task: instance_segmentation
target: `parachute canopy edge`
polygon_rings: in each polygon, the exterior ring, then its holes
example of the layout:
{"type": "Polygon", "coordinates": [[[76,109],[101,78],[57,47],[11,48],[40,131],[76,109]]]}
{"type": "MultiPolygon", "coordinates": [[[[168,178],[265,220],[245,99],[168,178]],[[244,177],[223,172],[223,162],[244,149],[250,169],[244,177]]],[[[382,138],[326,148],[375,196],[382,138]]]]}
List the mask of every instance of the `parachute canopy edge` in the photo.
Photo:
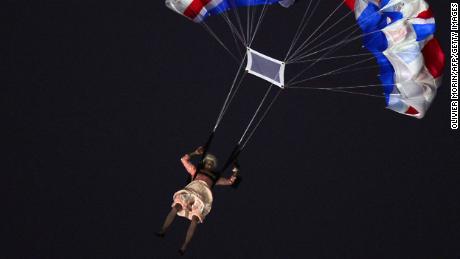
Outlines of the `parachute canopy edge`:
{"type": "Polygon", "coordinates": [[[207,17],[220,14],[232,9],[240,7],[271,5],[277,3],[286,8],[292,6],[295,2],[295,0],[236,0],[238,1],[230,0],[165,0],[165,4],[168,8],[181,15],[197,23],[203,22],[207,17]]]}

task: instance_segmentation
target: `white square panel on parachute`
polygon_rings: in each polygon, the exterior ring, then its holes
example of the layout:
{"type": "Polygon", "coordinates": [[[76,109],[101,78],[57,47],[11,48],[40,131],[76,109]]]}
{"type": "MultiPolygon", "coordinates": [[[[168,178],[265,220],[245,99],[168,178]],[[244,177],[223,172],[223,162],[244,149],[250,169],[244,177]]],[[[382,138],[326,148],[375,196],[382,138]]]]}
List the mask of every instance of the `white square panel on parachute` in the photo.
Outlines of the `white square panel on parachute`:
{"type": "Polygon", "coordinates": [[[252,49],[247,48],[247,62],[246,71],[249,73],[254,75],[282,88],[284,88],[284,77],[285,63],[258,52],[252,49]]]}

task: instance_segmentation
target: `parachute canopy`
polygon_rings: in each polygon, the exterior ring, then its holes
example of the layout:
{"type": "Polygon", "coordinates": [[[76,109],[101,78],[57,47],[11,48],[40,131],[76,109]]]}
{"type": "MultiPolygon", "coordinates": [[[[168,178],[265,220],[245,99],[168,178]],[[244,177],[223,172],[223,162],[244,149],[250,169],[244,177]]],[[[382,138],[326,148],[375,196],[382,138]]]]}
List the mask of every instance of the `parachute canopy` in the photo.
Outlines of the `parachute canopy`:
{"type": "MultiPolygon", "coordinates": [[[[324,75],[330,75],[343,68],[302,80],[293,81],[307,71],[318,62],[327,59],[327,55],[333,52],[343,45],[356,39],[362,39],[364,47],[372,53],[365,53],[371,56],[369,60],[376,59],[380,71],[379,79],[383,88],[383,94],[376,97],[384,97],[387,108],[402,114],[418,118],[423,117],[434,99],[438,88],[441,84],[442,73],[445,63],[445,56],[438,41],[433,36],[436,29],[434,16],[429,6],[425,0],[337,0],[338,7],[319,25],[295,51],[291,52],[302,32],[308,24],[319,4],[320,0],[310,0],[293,41],[284,61],[277,60],[253,50],[251,46],[261,18],[253,31],[251,23],[248,27],[248,32],[244,33],[244,25],[237,28],[227,19],[236,43],[238,39],[247,49],[245,56],[247,58],[246,71],[282,88],[306,88],[324,90],[334,90],[330,88],[296,87],[293,86],[324,75]],[[351,39],[347,38],[321,50],[308,50],[307,47],[335,25],[340,25],[346,16],[341,17],[329,28],[325,30],[321,28],[344,3],[349,8],[355,16],[357,22],[355,31],[347,33],[351,36],[356,31],[362,30],[362,35],[351,39]],[[285,83],[284,73],[285,65],[291,66],[295,63],[305,63],[305,58],[325,50],[329,51],[317,59],[309,66],[293,78],[288,78],[285,83]],[[321,34],[312,38],[317,33],[321,34]]],[[[166,5],[176,12],[196,22],[203,22],[204,27],[208,28],[204,21],[208,16],[221,14],[226,15],[226,11],[240,7],[263,6],[260,18],[264,16],[265,6],[278,3],[284,7],[290,7],[296,0],[166,0],[166,5]]],[[[358,64],[362,64],[364,61],[348,64],[345,68],[358,64]]],[[[229,52],[228,48],[218,39],[219,43],[229,52]]],[[[246,20],[252,23],[253,18],[246,20]]],[[[340,28],[351,28],[347,25],[340,28]]],[[[239,19],[237,11],[235,18],[239,19]]],[[[252,12],[247,11],[248,17],[252,12]]],[[[349,29],[342,29],[345,33],[349,29]]],[[[216,39],[216,34],[211,33],[216,39]]]]}
{"type": "Polygon", "coordinates": [[[432,102],[441,83],[442,72],[445,62],[445,57],[437,40],[433,36],[436,28],[435,20],[428,4],[423,0],[345,0],[346,5],[353,10],[358,23],[364,34],[364,46],[374,54],[380,67],[380,79],[383,85],[387,108],[406,115],[422,118],[432,102]]]}
{"type": "Polygon", "coordinates": [[[263,5],[268,5],[280,2],[281,6],[287,7],[291,6],[295,0],[166,0],[165,2],[167,7],[176,12],[196,22],[201,22],[205,20],[208,16],[215,15],[222,13],[234,8],[241,7],[263,5]]]}

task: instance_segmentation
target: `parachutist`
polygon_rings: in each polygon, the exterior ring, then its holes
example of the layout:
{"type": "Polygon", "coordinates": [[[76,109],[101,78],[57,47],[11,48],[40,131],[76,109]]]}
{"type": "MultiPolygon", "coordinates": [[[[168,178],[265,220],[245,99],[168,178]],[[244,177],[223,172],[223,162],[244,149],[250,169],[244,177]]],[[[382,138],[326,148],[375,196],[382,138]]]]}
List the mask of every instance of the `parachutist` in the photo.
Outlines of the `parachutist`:
{"type": "Polygon", "coordinates": [[[198,223],[202,223],[211,210],[213,199],[212,189],[214,185],[231,186],[236,182],[239,171],[238,165],[234,165],[232,170],[233,174],[228,178],[221,177],[219,172],[215,171],[217,164],[217,158],[211,154],[206,154],[200,166],[196,166],[190,161],[192,157],[199,155],[203,155],[204,151],[204,147],[198,147],[194,152],[184,155],[181,159],[182,164],[192,178],[191,182],[181,190],[180,190],[173,195],[173,202],[171,210],[167,216],[161,229],[156,235],[162,237],[164,236],[177,215],[187,218],[191,221],[186,234],[185,240],[179,251],[183,255],[196,230],[198,223]]]}

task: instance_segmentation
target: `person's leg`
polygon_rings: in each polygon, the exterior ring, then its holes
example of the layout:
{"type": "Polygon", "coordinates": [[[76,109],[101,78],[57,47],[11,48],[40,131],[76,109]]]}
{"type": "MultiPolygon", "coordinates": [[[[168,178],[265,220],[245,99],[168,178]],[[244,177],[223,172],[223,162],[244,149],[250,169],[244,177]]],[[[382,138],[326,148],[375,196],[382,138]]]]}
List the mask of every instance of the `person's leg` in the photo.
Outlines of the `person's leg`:
{"type": "Polygon", "coordinates": [[[186,237],[184,242],[180,249],[179,248],[179,252],[182,256],[184,254],[187,247],[193,236],[199,221],[199,218],[195,216],[193,216],[191,222],[187,231],[186,237]]]}
{"type": "Polygon", "coordinates": [[[174,220],[177,214],[177,212],[182,210],[182,206],[180,204],[176,204],[171,210],[167,216],[162,227],[160,231],[156,233],[157,235],[158,236],[163,237],[170,226],[174,220]]]}

